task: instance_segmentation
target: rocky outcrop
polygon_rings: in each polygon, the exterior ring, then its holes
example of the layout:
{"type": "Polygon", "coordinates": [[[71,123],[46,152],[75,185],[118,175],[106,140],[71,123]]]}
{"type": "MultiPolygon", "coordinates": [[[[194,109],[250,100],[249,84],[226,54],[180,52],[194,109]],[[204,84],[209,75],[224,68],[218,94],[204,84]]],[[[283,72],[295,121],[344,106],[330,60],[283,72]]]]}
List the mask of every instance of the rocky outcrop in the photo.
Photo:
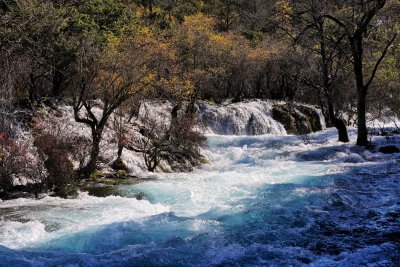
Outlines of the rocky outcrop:
{"type": "Polygon", "coordinates": [[[306,134],[324,129],[323,128],[320,115],[316,109],[305,105],[293,104],[277,104],[273,106],[272,113],[272,118],[281,123],[285,128],[288,134],[306,134]]]}
{"type": "Polygon", "coordinates": [[[214,104],[201,101],[198,104],[198,116],[204,130],[215,134],[228,135],[240,135],[285,134],[303,134],[321,130],[325,127],[323,117],[317,109],[306,105],[281,103],[277,104],[275,102],[262,100],[249,100],[237,103],[232,103],[228,102],[221,104],[214,104]]]}
{"type": "Polygon", "coordinates": [[[204,131],[215,134],[226,135],[250,135],[273,134],[287,134],[283,126],[272,118],[272,102],[256,100],[251,101],[245,101],[237,103],[214,104],[203,101],[198,102],[198,117],[199,121],[202,126],[204,131]]]}

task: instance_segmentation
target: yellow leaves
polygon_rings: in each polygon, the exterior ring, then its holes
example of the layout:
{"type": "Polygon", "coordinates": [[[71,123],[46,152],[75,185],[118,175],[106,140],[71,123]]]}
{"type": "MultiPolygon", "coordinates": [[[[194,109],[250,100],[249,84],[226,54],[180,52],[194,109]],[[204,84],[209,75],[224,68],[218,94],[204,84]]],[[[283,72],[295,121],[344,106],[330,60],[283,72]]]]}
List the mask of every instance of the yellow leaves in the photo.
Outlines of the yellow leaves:
{"type": "Polygon", "coordinates": [[[292,14],[293,10],[292,6],[291,6],[289,1],[287,0],[281,0],[277,1],[275,5],[276,5],[277,9],[280,13],[285,15],[286,16],[290,16],[288,15],[292,14]]]}
{"type": "Polygon", "coordinates": [[[288,0],[280,0],[276,2],[275,6],[277,11],[274,16],[274,20],[281,24],[281,26],[285,27],[287,31],[291,32],[292,31],[291,26],[291,17],[293,13],[293,8],[288,0]]]}
{"type": "Polygon", "coordinates": [[[106,38],[108,51],[114,51],[121,42],[121,38],[115,35],[110,32],[106,34],[106,38]]]}
{"type": "Polygon", "coordinates": [[[137,37],[145,40],[146,39],[153,38],[153,35],[151,30],[149,29],[151,28],[145,27],[141,27],[138,31],[137,35],[136,35],[137,37]]]}
{"type": "Polygon", "coordinates": [[[231,46],[232,44],[231,39],[230,41],[227,37],[220,34],[212,34],[209,39],[210,45],[215,47],[218,49],[223,48],[227,48],[231,46]]]}
{"type": "Polygon", "coordinates": [[[262,47],[256,47],[258,48],[251,49],[248,55],[249,60],[252,61],[267,61],[270,57],[271,56],[270,52],[266,49],[262,47]]]}
{"type": "Polygon", "coordinates": [[[187,27],[193,31],[204,32],[211,32],[215,24],[215,20],[201,13],[197,13],[197,14],[190,16],[186,16],[183,23],[184,27],[187,27]]]}
{"type": "Polygon", "coordinates": [[[181,98],[185,98],[187,97],[193,92],[194,88],[192,81],[188,80],[182,78],[177,76],[174,76],[168,79],[164,78],[163,78],[159,81],[161,86],[167,89],[173,94],[180,97],[181,98]]]}
{"type": "Polygon", "coordinates": [[[152,84],[156,83],[157,79],[157,73],[154,71],[150,71],[143,77],[142,82],[144,84],[152,84]]]}

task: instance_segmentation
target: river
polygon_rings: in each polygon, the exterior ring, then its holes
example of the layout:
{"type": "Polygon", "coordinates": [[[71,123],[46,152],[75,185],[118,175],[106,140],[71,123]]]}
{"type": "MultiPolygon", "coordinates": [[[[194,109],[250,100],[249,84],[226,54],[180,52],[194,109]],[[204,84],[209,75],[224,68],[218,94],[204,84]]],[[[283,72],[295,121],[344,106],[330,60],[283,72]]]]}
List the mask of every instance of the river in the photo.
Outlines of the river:
{"type": "Polygon", "coordinates": [[[97,198],[82,192],[78,199],[63,199],[47,196],[39,200],[21,199],[0,202],[0,266],[306,266],[393,266],[400,262],[399,241],[400,226],[399,221],[400,207],[399,156],[384,157],[355,148],[351,145],[342,145],[335,142],[333,129],[310,135],[307,139],[291,136],[264,135],[260,136],[209,136],[208,147],[203,151],[210,163],[192,173],[157,174],[156,178],[137,184],[119,186],[120,196],[97,198]]]}

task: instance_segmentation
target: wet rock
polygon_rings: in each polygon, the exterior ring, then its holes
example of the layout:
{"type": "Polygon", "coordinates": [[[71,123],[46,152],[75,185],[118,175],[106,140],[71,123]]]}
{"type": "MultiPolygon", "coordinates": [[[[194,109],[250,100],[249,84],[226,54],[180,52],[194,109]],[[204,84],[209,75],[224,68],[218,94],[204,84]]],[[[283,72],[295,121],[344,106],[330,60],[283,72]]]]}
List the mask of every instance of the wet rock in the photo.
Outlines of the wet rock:
{"type": "Polygon", "coordinates": [[[55,191],[51,196],[54,196],[66,199],[74,199],[78,197],[79,195],[77,188],[74,186],[67,186],[62,188],[61,188],[55,191]]]}
{"type": "Polygon", "coordinates": [[[0,190],[0,199],[5,200],[9,200],[21,198],[38,198],[39,194],[42,190],[41,185],[39,184],[27,184],[25,185],[17,185],[7,190],[0,190]]]}
{"type": "Polygon", "coordinates": [[[263,134],[263,123],[253,114],[251,114],[250,118],[247,124],[246,130],[248,134],[253,135],[259,135],[263,134]]]}
{"type": "Polygon", "coordinates": [[[316,109],[315,109],[311,107],[299,105],[296,105],[296,108],[307,117],[310,127],[311,125],[311,130],[314,132],[322,130],[323,128],[320,117],[316,109]]]}
{"type": "Polygon", "coordinates": [[[400,149],[397,147],[393,145],[388,145],[390,146],[384,146],[379,148],[379,152],[386,154],[400,153],[400,149]]]}
{"type": "Polygon", "coordinates": [[[119,179],[123,179],[127,178],[127,172],[124,170],[118,170],[116,173],[117,178],[119,179]]]}
{"type": "Polygon", "coordinates": [[[138,200],[142,200],[147,199],[145,194],[142,192],[137,192],[139,193],[135,194],[135,198],[138,200]]]}
{"type": "Polygon", "coordinates": [[[60,225],[56,223],[48,223],[50,224],[46,224],[45,227],[45,231],[48,232],[53,232],[61,229],[61,225],[60,225]]]}
{"type": "Polygon", "coordinates": [[[273,107],[272,116],[276,121],[277,121],[283,124],[288,134],[295,134],[297,131],[296,127],[295,120],[290,114],[289,110],[282,105],[276,105],[273,107]]]}
{"type": "Polygon", "coordinates": [[[110,165],[113,170],[118,171],[123,171],[127,172],[128,170],[128,168],[124,161],[119,157],[110,165]]]}
{"type": "Polygon", "coordinates": [[[277,121],[283,124],[286,130],[290,134],[306,134],[317,131],[322,130],[322,127],[319,114],[316,110],[310,107],[301,105],[293,104],[280,104],[273,106],[272,117],[277,121]]]}
{"type": "Polygon", "coordinates": [[[117,196],[119,195],[118,191],[112,186],[95,186],[91,187],[84,188],[85,192],[86,191],[92,196],[98,197],[117,196]]]}
{"type": "Polygon", "coordinates": [[[36,195],[34,193],[28,192],[18,191],[10,192],[6,191],[2,191],[1,193],[0,191],[0,199],[5,200],[11,200],[21,198],[35,198],[36,195]]]}

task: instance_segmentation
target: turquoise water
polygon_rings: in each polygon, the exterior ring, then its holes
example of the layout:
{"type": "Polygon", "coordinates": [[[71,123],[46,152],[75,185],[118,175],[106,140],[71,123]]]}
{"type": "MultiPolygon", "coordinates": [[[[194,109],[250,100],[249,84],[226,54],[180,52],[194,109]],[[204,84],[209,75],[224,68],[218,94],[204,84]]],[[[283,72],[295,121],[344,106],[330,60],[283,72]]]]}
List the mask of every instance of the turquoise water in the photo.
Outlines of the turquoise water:
{"type": "Polygon", "coordinates": [[[399,218],[400,205],[399,200],[398,162],[394,159],[377,162],[358,151],[352,151],[350,146],[339,146],[331,140],[331,131],[311,136],[311,144],[304,144],[303,140],[293,136],[280,137],[271,135],[255,137],[209,136],[209,147],[203,150],[211,163],[192,173],[172,174],[159,174],[158,179],[133,185],[118,187],[122,197],[95,198],[82,192],[79,199],[70,200],[48,197],[36,201],[23,199],[0,202],[0,266],[290,266],[356,266],[368,264],[372,266],[392,266],[400,259],[396,234],[400,233],[399,218]],[[145,198],[140,200],[133,198],[139,194],[145,198]]]}

